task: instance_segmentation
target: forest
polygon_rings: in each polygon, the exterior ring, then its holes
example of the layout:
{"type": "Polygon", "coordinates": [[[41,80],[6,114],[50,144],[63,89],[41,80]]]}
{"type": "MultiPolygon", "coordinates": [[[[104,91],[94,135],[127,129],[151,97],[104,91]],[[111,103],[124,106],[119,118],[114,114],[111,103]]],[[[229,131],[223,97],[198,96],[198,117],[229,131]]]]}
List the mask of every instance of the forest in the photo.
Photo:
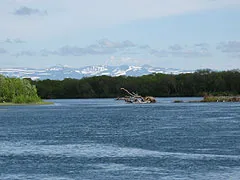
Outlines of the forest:
{"type": "Polygon", "coordinates": [[[25,79],[15,78],[10,78],[0,75],[0,103],[36,103],[41,102],[41,100],[37,93],[37,90],[35,86],[30,84],[30,82],[29,81],[25,79]]]}
{"type": "Polygon", "coordinates": [[[182,96],[188,97],[192,96],[217,95],[240,95],[240,70],[223,71],[219,72],[205,69],[203,70],[198,70],[194,73],[180,74],[177,75],[156,73],[139,77],[121,76],[117,77],[103,76],[98,76],[80,79],[72,79],[68,78],[63,80],[42,80],[32,81],[30,80],[32,85],[37,86],[38,94],[41,98],[48,99],[61,98],[59,99],[68,98],[113,98],[123,96],[123,92],[119,89],[123,87],[131,92],[133,91],[143,96],[168,97],[173,97],[182,96]]]}

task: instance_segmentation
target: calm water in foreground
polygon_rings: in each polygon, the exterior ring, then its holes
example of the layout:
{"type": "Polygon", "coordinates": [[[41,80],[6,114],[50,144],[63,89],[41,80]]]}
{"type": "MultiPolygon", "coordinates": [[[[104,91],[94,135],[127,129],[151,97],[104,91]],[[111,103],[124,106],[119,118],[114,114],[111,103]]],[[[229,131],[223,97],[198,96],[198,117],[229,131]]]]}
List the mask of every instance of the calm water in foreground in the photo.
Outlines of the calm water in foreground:
{"type": "Polygon", "coordinates": [[[0,107],[0,180],[20,180],[33,179],[46,180],[97,179],[102,180],[109,179],[113,180],[118,179],[169,179],[195,179],[240,180],[240,103],[190,103],[174,104],[170,98],[159,98],[156,104],[135,105],[109,99],[69,100],[54,100],[55,105],[37,106],[0,107]]]}

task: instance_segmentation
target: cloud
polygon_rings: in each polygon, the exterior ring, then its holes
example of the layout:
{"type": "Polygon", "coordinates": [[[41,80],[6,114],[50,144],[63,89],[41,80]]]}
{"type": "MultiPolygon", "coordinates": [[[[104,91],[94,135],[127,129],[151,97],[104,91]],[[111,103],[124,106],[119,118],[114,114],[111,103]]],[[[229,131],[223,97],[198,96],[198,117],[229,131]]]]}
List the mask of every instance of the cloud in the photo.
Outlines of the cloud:
{"type": "Polygon", "coordinates": [[[26,51],[21,51],[17,53],[13,54],[13,55],[17,57],[24,56],[36,56],[36,52],[32,51],[28,51],[30,50],[26,51]]]}
{"type": "Polygon", "coordinates": [[[4,48],[0,48],[0,54],[6,54],[7,52],[4,48]]]}
{"type": "Polygon", "coordinates": [[[44,11],[38,10],[40,9],[35,9],[24,6],[23,7],[19,7],[21,8],[15,10],[13,14],[15,15],[22,16],[38,15],[46,15],[48,14],[46,10],[44,11]]]}
{"type": "Polygon", "coordinates": [[[66,46],[62,47],[57,51],[54,53],[61,56],[67,56],[71,55],[76,56],[81,56],[86,54],[83,48],[81,48],[74,46],[66,46]]]}
{"type": "Polygon", "coordinates": [[[240,41],[229,41],[227,42],[222,42],[217,45],[217,49],[224,53],[240,53],[240,41]]]}
{"type": "Polygon", "coordinates": [[[12,43],[12,40],[8,38],[3,42],[8,43],[12,43]]]}
{"type": "Polygon", "coordinates": [[[199,47],[204,47],[205,48],[211,46],[207,43],[198,43],[194,44],[194,46],[199,47]]]}
{"type": "Polygon", "coordinates": [[[107,39],[103,39],[98,41],[98,46],[104,48],[112,48],[119,49],[131,47],[135,47],[135,46],[132,42],[128,40],[121,42],[114,42],[107,39]]]}
{"type": "Polygon", "coordinates": [[[150,52],[150,54],[155,56],[158,57],[169,57],[169,56],[173,57],[190,58],[211,57],[210,56],[212,55],[208,49],[209,45],[204,43],[198,43],[200,44],[196,44],[193,46],[187,47],[189,46],[182,46],[178,44],[176,44],[169,46],[168,50],[158,50],[152,49],[150,52]]]}
{"type": "Polygon", "coordinates": [[[176,44],[174,45],[169,46],[169,49],[173,51],[179,51],[183,49],[183,47],[179,46],[181,45],[176,44]]]}
{"type": "MultiPolygon", "coordinates": [[[[123,41],[119,42],[111,41],[107,39],[103,39],[95,42],[97,43],[90,45],[86,47],[71,46],[67,45],[61,47],[55,50],[43,49],[37,53],[30,51],[22,51],[15,54],[16,57],[23,56],[33,56],[37,55],[44,56],[53,56],[51,55],[60,56],[77,56],[98,55],[102,55],[123,56],[130,56],[135,57],[151,55],[159,58],[168,57],[194,58],[206,57],[210,57],[212,55],[208,49],[209,44],[202,43],[196,44],[192,46],[183,46],[179,44],[175,44],[168,47],[168,49],[160,49],[162,50],[153,49],[148,45],[137,45],[132,42],[128,40],[123,41]]],[[[11,41],[8,38],[7,41],[11,41]]]]}
{"type": "Polygon", "coordinates": [[[240,59],[240,53],[236,54],[232,54],[231,57],[234,58],[240,59]]]}
{"type": "Polygon", "coordinates": [[[140,51],[138,51],[134,49],[135,50],[125,50],[119,53],[122,55],[139,55],[144,53],[140,51]]]}
{"type": "Polygon", "coordinates": [[[154,56],[162,58],[163,57],[168,57],[169,53],[168,51],[164,50],[159,50],[151,49],[150,54],[154,56]]]}
{"type": "Polygon", "coordinates": [[[138,48],[143,49],[150,49],[150,46],[148,45],[141,45],[139,46],[138,47],[138,48]]]}
{"type": "Polygon", "coordinates": [[[13,40],[15,41],[13,42],[18,43],[26,43],[26,42],[18,38],[13,40]]]}
{"type": "Polygon", "coordinates": [[[234,40],[236,41],[230,41],[218,43],[217,47],[216,48],[216,49],[222,51],[220,52],[225,53],[229,56],[235,58],[240,58],[240,41],[238,41],[234,40]]]}
{"type": "Polygon", "coordinates": [[[43,56],[55,55],[64,56],[76,56],[93,55],[98,55],[111,54],[116,52],[116,50],[112,49],[108,49],[100,48],[93,46],[94,45],[84,48],[83,48],[75,46],[69,46],[67,45],[62,47],[57,50],[52,51],[50,50],[44,49],[40,51],[40,55],[43,56]]]}
{"type": "Polygon", "coordinates": [[[40,55],[43,56],[55,55],[58,53],[56,51],[46,50],[48,49],[43,49],[40,51],[40,55]]]}
{"type": "MultiPolygon", "coordinates": [[[[199,12],[207,10],[218,9],[232,7],[238,7],[240,4],[240,0],[219,0],[213,3],[206,0],[170,0],[166,1],[160,0],[112,0],[103,0],[99,1],[95,0],[90,1],[76,0],[67,1],[51,0],[4,0],[0,2],[0,22],[7,22],[1,27],[4,31],[4,34],[8,36],[11,35],[22,37],[28,39],[32,38],[40,40],[55,37],[61,37],[65,33],[69,33],[79,36],[78,32],[83,29],[98,28],[107,28],[114,25],[125,25],[137,21],[153,19],[190,13],[199,12]],[[23,18],[21,19],[12,17],[12,13],[9,14],[9,9],[14,11],[13,14],[20,16],[41,15],[46,15],[51,12],[50,16],[43,18],[39,21],[34,18],[23,18]]],[[[131,31],[132,27],[128,30],[131,31]]]]}
{"type": "Polygon", "coordinates": [[[54,52],[55,55],[66,56],[75,56],[92,55],[96,55],[111,54],[115,52],[117,51],[114,49],[105,48],[101,48],[93,46],[85,47],[87,48],[82,48],[75,46],[63,46],[58,50],[54,52]]]}
{"type": "Polygon", "coordinates": [[[187,49],[182,51],[176,52],[170,52],[171,55],[175,57],[191,58],[197,58],[206,57],[210,57],[211,55],[211,53],[207,50],[208,51],[195,50],[187,49]]]}
{"type": "Polygon", "coordinates": [[[75,56],[94,55],[107,55],[119,52],[123,52],[126,50],[132,49],[133,48],[137,46],[128,40],[121,42],[114,42],[107,39],[103,39],[98,41],[96,42],[98,43],[90,45],[86,47],[70,46],[67,45],[62,47],[57,50],[52,51],[50,50],[44,49],[40,51],[40,54],[43,56],[55,55],[64,56],[75,56]]]}
{"type": "Polygon", "coordinates": [[[14,43],[21,44],[19,43],[24,43],[26,42],[18,38],[16,39],[12,39],[8,38],[3,42],[6,43],[11,43],[9,44],[14,43]]]}
{"type": "Polygon", "coordinates": [[[139,65],[144,63],[142,62],[146,63],[150,62],[149,60],[145,59],[141,59],[129,57],[113,56],[111,56],[105,63],[108,65],[115,65],[113,66],[120,65],[128,65],[126,64],[133,65],[139,65]]]}

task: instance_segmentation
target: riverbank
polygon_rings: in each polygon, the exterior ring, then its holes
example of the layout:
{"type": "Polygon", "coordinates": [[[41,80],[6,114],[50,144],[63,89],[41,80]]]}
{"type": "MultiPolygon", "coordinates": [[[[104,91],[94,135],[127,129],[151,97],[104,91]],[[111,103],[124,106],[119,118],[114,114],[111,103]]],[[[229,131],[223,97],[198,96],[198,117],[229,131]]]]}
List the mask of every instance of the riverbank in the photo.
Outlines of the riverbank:
{"type": "Polygon", "coordinates": [[[50,105],[55,103],[51,102],[41,101],[43,102],[29,103],[14,103],[10,102],[0,103],[0,106],[19,106],[34,105],[50,105]]]}
{"type": "Polygon", "coordinates": [[[240,102],[240,96],[204,96],[202,100],[196,101],[188,101],[176,100],[172,102],[176,103],[201,103],[216,102],[240,102]]]}
{"type": "Polygon", "coordinates": [[[203,100],[200,102],[240,102],[240,96],[205,96],[203,100]]]}

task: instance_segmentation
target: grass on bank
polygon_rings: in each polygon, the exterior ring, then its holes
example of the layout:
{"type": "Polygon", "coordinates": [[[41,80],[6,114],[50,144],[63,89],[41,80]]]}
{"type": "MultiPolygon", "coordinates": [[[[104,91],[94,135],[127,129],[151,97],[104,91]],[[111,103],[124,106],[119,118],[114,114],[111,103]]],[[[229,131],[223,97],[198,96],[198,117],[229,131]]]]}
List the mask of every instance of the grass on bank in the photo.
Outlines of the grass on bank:
{"type": "Polygon", "coordinates": [[[23,95],[13,96],[11,100],[5,101],[1,99],[0,104],[0,106],[5,106],[22,105],[44,105],[53,104],[52,102],[48,102],[44,101],[39,97],[38,97],[36,93],[35,95],[23,95]]]}
{"type": "Polygon", "coordinates": [[[240,102],[240,96],[205,96],[203,100],[200,102],[240,102]]]}
{"type": "Polygon", "coordinates": [[[34,102],[28,103],[18,103],[8,102],[4,102],[0,103],[0,106],[17,106],[32,105],[50,105],[55,103],[51,102],[42,101],[40,102],[36,102],[32,103],[34,102]]]}
{"type": "MultiPolygon", "coordinates": [[[[213,102],[240,102],[240,96],[216,96],[211,95],[207,96],[204,96],[202,100],[188,101],[185,102],[192,103],[203,103],[208,102],[206,103],[210,102],[208,103],[213,102]]],[[[176,100],[172,102],[176,103],[184,103],[184,101],[180,100],[176,100]]]]}

